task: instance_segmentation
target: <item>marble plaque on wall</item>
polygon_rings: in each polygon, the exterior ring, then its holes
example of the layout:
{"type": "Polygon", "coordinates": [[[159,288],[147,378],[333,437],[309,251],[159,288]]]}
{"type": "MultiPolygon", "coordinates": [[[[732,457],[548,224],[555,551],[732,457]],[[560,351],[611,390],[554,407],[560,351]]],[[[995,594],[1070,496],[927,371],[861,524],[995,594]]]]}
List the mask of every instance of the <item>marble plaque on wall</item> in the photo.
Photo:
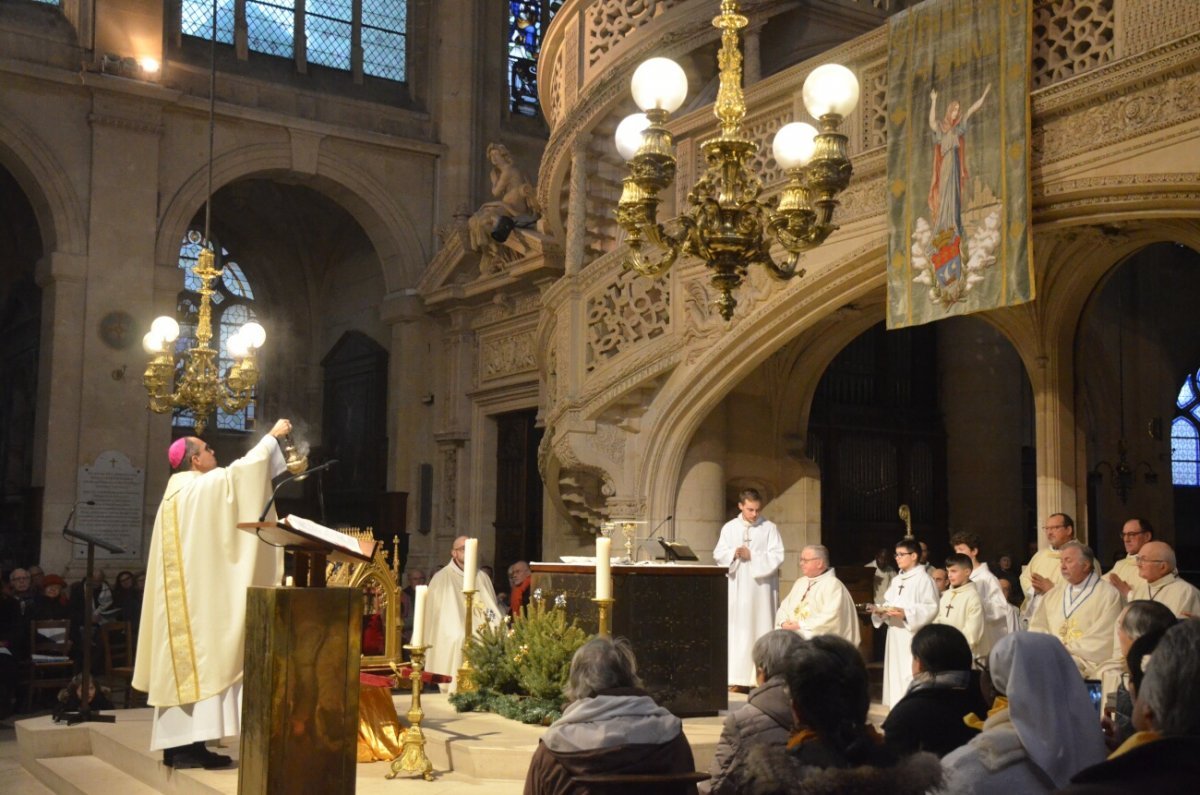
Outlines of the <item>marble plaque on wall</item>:
{"type": "MultiPolygon", "coordinates": [[[[142,554],[143,503],[145,482],[145,470],[133,467],[125,453],[109,450],[99,454],[93,463],[79,468],[77,493],[78,507],[74,521],[74,529],[116,545],[127,551],[121,554],[107,552],[97,548],[96,558],[140,558],[142,554]]],[[[80,541],[72,553],[77,560],[86,558],[87,546],[80,541]]]]}

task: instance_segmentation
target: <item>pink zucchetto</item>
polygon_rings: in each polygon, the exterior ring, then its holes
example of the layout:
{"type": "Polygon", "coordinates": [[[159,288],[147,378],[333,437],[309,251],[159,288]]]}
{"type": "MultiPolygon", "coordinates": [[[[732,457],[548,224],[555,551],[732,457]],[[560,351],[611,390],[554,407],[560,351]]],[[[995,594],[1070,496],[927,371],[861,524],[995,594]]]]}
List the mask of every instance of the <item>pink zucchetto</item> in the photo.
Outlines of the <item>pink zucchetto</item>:
{"type": "Polygon", "coordinates": [[[170,445],[168,455],[170,464],[173,469],[177,469],[180,465],[186,453],[187,445],[187,438],[179,438],[170,445]]]}

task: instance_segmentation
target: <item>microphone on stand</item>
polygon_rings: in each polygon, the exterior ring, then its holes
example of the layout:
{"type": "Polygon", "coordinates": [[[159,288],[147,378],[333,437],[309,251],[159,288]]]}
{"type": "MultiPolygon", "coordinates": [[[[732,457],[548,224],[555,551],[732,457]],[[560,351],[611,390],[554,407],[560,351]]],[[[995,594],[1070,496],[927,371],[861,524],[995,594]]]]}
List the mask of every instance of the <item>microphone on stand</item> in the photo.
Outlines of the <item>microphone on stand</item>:
{"type": "Polygon", "coordinates": [[[666,517],[657,524],[650,533],[649,537],[653,538],[656,534],[659,529],[665,524],[673,519],[673,514],[666,517]]]}
{"type": "Polygon", "coordinates": [[[330,460],[299,474],[286,478],[275,487],[269,500],[265,506],[259,518],[259,522],[263,522],[275,501],[278,493],[281,488],[289,483],[302,481],[313,474],[331,468],[334,464],[338,463],[338,459],[330,459],[330,460]]]}

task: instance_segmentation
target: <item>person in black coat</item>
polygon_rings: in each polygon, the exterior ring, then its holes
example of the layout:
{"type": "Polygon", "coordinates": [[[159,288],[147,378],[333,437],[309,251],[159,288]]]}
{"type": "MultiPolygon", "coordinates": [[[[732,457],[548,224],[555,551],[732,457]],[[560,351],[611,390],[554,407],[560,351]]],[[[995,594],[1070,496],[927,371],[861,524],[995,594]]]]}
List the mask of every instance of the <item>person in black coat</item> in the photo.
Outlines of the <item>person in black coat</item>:
{"type": "Polygon", "coordinates": [[[954,626],[930,623],[915,633],[912,643],[915,677],[906,695],[894,706],[883,725],[886,745],[897,754],[906,755],[921,751],[928,751],[941,757],[971,740],[979,731],[965,725],[963,719],[969,712],[985,719],[987,707],[971,669],[972,655],[965,637],[954,626]]]}

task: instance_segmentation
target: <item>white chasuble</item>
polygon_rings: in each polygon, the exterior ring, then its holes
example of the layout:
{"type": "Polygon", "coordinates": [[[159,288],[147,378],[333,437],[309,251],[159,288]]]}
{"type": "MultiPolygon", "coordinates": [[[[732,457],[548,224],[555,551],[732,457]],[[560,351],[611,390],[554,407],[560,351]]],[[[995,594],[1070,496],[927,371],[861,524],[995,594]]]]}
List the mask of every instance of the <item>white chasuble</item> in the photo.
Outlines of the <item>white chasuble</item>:
{"type": "Polygon", "coordinates": [[[1064,581],[1046,594],[1029,625],[1029,631],[1055,635],[1064,644],[1084,678],[1097,678],[1099,670],[1112,653],[1114,627],[1124,603],[1117,589],[1093,572],[1080,585],[1074,586],[1064,581]]]}
{"type": "Polygon", "coordinates": [[[986,657],[999,639],[1009,632],[1008,624],[1009,604],[1005,598],[995,575],[991,573],[987,563],[982,563],[970,573],[970,580],[976,587],[983,610],[983,637],[978,648],[977,656],[986,657]]]}
{"type": "MultiPolygon", "coordinates": [[[[454,677],[447,690],[454,692],[457,686],[457,673],[462,664],[462,651],[465,635],[466,602],[463,594],[464,572],[452,560],[438,571],[429,582],[426,631],[426,642],[431,645],[426,656],[426,671],[454,677]]],[[[472,604],[472,630],[474,635],[485,624],[497,627],[502,615],[499,609],[491,579],[485,576],[477,576],[475,593],[472,604]]]]}
{"type": "Polygon", "coordinates": [[[795,582],[790,592],[780,605],[776,613],[775,627],[780,628],[784,622],[792,621],[799,624],[798,634],[807,639],[824,634],[837,635],[857,646],[860,641],[859,621],[853,600],[847,588],[836,576],[832,568],[813,578],[802,577],[795,582]]]}
{"type": "Polygon", "coordinates": [[[1130,594],[1130,600],[1144,599],[1159,602],[1170,608],[1177,618],[1188,617],[1200,617],[1200,589],[1170,573],[1151,583],[1141,580],[1130,594]]]}
{"type": "Polygon", "coordinates": [[[1061,570],[1061,554],[1058,550],[1048,547],[1038,551],[1026,566],[1022,568],[1019,579],[1025,598],[1022,607],[1022,612],[1029,620],[1033,617],[1044,595],[1037,594],[1033,589],[1031,573],[1036,573],[1048,579],[1056,586],[1063,581],[1061,570]]]}
{"type": "Polygon", "coordinates": [[[778,601],[778,570],[784,559],[784,544],[775,524],[760,517],[754,524],[746,523],[740,515],[724,525],[713,554],[716,565],[728,567],[728,660],[727,679],[729,684],[753,687],[757,685],[751,650],[756,640],[772,630],[778,601]],[[748,546],[751,557],[749,561],[740,560],[733,555],[740,546],[748,546]]]}
{"type": "Polygon", "coordinates": [[[982,603],[975,584],[969,581],[959,587],[952,587],[942,593],[936,618],[933,623],[944,624],[955,627],[963,634],[967,641],[973,657],[984,656],[980,650],[984,636],[984,613],[982,603]]]}
{"type": "Polygon", "coordinates": [[[156,723],[165,717],[164,710],[182,708],[182,716],[172,713],[170,736],[183,736],[195,704],[213,703],[224,718],[210,723],[217,729],[194,728],[206,737],[192,737],[191,742],[236,734],[237,724],[228,707],[230,689],[242,681],[247,587],[277,585],[282,571],[282,552],[258,540],[253,534],[236,528],[239,522],[256,522],[271,493],[271,478],[286,468],[276,438],[267,435],[239,460],[203,474],[193,471],[178,472],[170,478],[155,521],[147,562],[146,581],[132,686],[148,693],[148,703],[156,708],[156,723]]]}
{"type": "Polygon", "coordinates": [[[914,633],[935,618],[940,603],[937,589],[932,579],[923,567],[915,566],[906,572],[901,572],[894,577],[885,595],[885,606],[904,608],[905,614],[903,619],[879,615],[872,615],[873,624],[877,627],[886,623],[888,628],[886,638],[882,704],[890,708],[904,696],[913,677],[912,668],[911,640],[914,633]]]}

